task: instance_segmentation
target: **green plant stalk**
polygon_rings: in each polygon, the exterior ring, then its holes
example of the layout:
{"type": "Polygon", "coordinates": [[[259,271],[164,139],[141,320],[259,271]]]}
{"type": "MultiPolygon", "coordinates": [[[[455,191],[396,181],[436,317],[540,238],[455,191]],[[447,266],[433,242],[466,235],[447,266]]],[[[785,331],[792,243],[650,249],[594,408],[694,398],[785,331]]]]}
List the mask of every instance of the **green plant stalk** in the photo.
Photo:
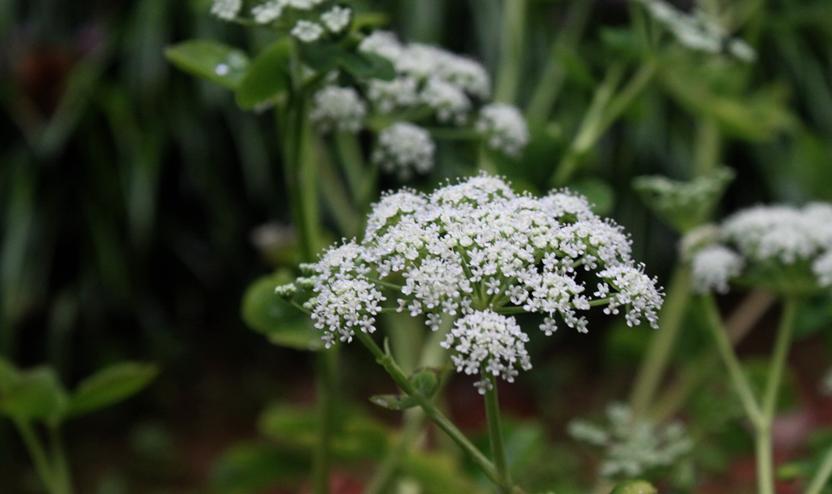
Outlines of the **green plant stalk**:
{"type": "Polygon", "coordinates": [[[616,95],[616,89],[623,76],[624,65],[620,63],[614,65],[608,70],[604,80],[597,89],[592,102],[569,148],[556,168],[551,183],[556,186],[563,186],[570,180],[579,167],[584,156],[598,141],[603,134],[623,113],[641,93],[654,76],[656,71],[655,61],[646,61],[616,95]]]}
{"type": "Polygon", "coordinates": [[[630,399],[630,407],[637,416],[646,412],[654,398],[682,324],[681,324],[690,296],[690,275],[689,270],[679,265],[672,276],[668,294],[660,315],[661,326],[657,336],[653,339],[646,356],[642,361],[630,399]]]}
{"type": "Polygon", "coordinates": [[[424,397],[415,391],[405,374],[392,358],[382,350],[368,334],[358,330],[355,335],[369,351],[395,382],[402,392],[413,398],[428,418],[432,421],[467,453],[489,479],[496,485],[505,489],[512,488],[501,483],[502,479],[493,463],[444,415],[432,401],[424,397]]]}
{"type": "Polygon", "coordinates": [[[584,30],[592,2],[582,2],[573,2],[570,12],[557,37],[552,43],[545,67],[536,85],[526,109],[526,118],[530,125],[541,125],[547,120],[565,80],[565,72],[558,58],[558,53],[562,50],[571,49],[576,45],[584,30]]]}
{"type": "MultiPolygon", "coordinates": [[[[308,95],[304,88],[302,69],[297,46],[292,45],[290,65],[291,89],[287,104],[283,137],[284,163],[287,191],[298,231],[299,245],[302,259],[310,263],[318,251],[319,243],[317,197],[317,169],[314,160],[309,160],[310,137],[308,115],[308,95]]],[[[331,459],[331,440],[333,435],[337,366],[337,349],[319,352],[317,359],[317,376],[318,410],[321,426],[319,441],[313,453],[312,481],[314,494],[329,494],[329,474],[331,459]]]]}
{"type": "Polygon", "coordinates": [[[29,422],[18,419],[14,419],[14,423],[23,440],[25,446],[39,476],[47,491],[53,494],[62,494],[56,487],[52,467],[41,440],[36,433],[29,422]]]}
{"type": "Polygon", "coordinates": [[[757,462],[759,490],[763,494],[775,494],[773,455],[771,437],[771,431],[776,413],[776,409],[785,366],[792,341],[797,302],[794,298],[788,297],[784,303],[773,354],[771,360],[771,368],[768,376],[762,409],[762,418],[756,428],[757,440],[757,462]]]}
{"type": "Polygon", "coordinates": [[[527,6],[527,0],[503,0],[503,24],[501,30],[500,61],[498,71],[495,100],[506,103],[513,103],[516,98],[523,57],[526,12],[527,6]]]}
{"type": "Polygon", "coordinates": [[[49,434],[51,445],[54,468],[54,478],[56,489],[63,494],[72,494],[73,490],[71,477],[62,436],[58,425],[49,425],[49,434]]]}
{"type": "Polygon", "coordinates": [[[701,117],[698,123],[695,140],[696,144],[695,155],[694,172],[696,176],[702,176],[708,174],[716,166],[719,159],[721,148],[721,138],[719,126],[715,120],[711,117],[701,117]]]}
{"type": "Polygon", "coordinates": [[[810,482],[808,487],[805,492],[805,494],[821,494],[824,488],[832,477],[832,447],[826,453],[821,465],[810,482]]]}
{"type": "Polygon", "coordinates": [[[363,158],[359,144],[355,136],[344,132],[337,132],[335,135],[335,144],[344,169],[347,180],[353,199],[359,210],[363,210],[365,200],[363,183],[365,174],[365,167],[363,158]]]}
{"type": "Polygon", "coordinates": [[[497,385],[497,381],[494,375],[483,372],[482,378],[487,379],[489,386],[485,394],[485,409],[488,426],[489,438],[493,460],[498,474],[501,480],[500,485],[500,491],[504,494],[510,494],[511,478],[508,467],[503,435],[497,385]]]}

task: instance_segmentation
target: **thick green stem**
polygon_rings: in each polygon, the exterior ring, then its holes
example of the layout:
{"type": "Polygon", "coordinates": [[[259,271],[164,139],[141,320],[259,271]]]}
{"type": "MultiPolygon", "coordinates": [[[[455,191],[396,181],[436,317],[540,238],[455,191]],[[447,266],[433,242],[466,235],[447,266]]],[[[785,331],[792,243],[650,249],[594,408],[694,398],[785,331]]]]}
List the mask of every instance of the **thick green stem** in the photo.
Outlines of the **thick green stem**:
{"type": "Polygon", "coordinates": [[[697,129],[695,155],[694,171],[696,176],[702,176],[708,173],[717,165],[720,154],[721,144],[721,139],[719,127],[716,121],[711,117],[702,117],[699,121],[697,129]]]}
{"type": "Polygon", "coordinates": [[[70,472],[67,460],[61,432],[57,426],[50,426],[49,431],[52,453],[52,457],[54,464],[54,475],[55,491],[64,494],[72,494],[73,490],[70,472]]]}
{"type": "Polygon", "coordinates": [[[495,466],[436,406],[432,401],[424,397],[415,391],[408,378],[391,357],[379,348],[370,335],[360,331],[355,335],[371,353],[377,361],[385,370],[404,393],[413,398],[429,419],[463,449],[493,483],[502,487],[511,488],[501,484],[501,478],[495,466]]]}
{"type": "Polygon", "coordinates": [[[335,426],[335,407],[337,379],[338,354],[336,349],[329,349],[319,353],[317,364],[316,384],[317,388],[317,404],[320,421],[319,441],[314,452],[313,465],[314,493],[321,494],[329,492],[329,472],[331,465],[331,454],[330,447],[335,426]]]}
{"type": "Polygon", "coordinates": [[[504,494],[510,494],[511,478],[508,467],[503,435],[497,385],[497,380],[493,374],[488,374],[484,372],[482,378],[488,381],[488,388],[485,394],[485,407],[492,457],[498,474],[501,480],[500,485],[500,492],[504,494]]]}
{"type": "Polygon", "coordinates": [[[821,494],[823,490],[827,485],[832,477],[832,447],[826,453],[824,458],[819,468],[810,482],[805,494],[821,494]]]}
{"type": "Polygon", "coordinates": [[[35,467],[36,471],[47,491],[53,494],[62,494],[55,486],[54,474],[44,447],[41,440],[30,423],[23,420],[14,420],[15,425],[23,440],[24,444],[35,467]]]}
{"type": "Polygon", "coordinates": [[[775,494],[774,486],[773,471],[772,446],[771,442],[770,427],[757,427],[755,443],[757,471],[758,494],[775,494]]]}
{"type": "Polygon", "coordinates": [[[729,373],[732,384],[747,416],[756,427],[761,426],[763,419],[762,410],[753,394],[752,390],[731,343],[712,295],[706,295],[702,300],[708,325],[716,344],[718,352],[729,373]]]}
{"type": "Polygon", "coordinates": [[[660,316],[661,325],[657,336],[653,340],[639,370],[630,400],[631,407],[635,414],[640,415],[646,412],[652,402],[678,335],[690,295],[690,275],[688,270],[678,266],[672,277],[667,298],[662,308],[660,316]]]}
{"type": "Polygon", "coordinates": [[[516,98],[523,57],[523,53],[527,0],[503,0],[503,22],[501,36],[500,58],[495,99],[502,102],[513,103],[516,98]]]}

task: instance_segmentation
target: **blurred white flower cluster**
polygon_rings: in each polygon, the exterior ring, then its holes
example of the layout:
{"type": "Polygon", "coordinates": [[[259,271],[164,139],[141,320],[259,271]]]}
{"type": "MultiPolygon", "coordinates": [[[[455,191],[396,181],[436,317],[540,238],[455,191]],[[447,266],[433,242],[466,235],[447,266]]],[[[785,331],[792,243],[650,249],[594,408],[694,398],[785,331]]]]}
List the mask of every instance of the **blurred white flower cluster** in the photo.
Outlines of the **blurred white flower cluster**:
{"type": "Polygon", "coordinates": [[[756,58],[756,54],[753,48],[742,39],[731,37],[718,18],[707,11],[698,7],[690,14],[680,10],[663,0],[640,0],[652,17],[674,35],[680,44],[692,50],[710,53],[726,53],[743,62],[753,62],[756,58]]]}
{"type": "MultiPolygon", "coordinates": [[[[482,175],[455,183],[450,183],[427,195],[405,190],[385,195],[371,210],[362,242],[350,241],[330,249],[311,267],[311,277],[298,280],[298,285],[312,286],[311,296],[304,303],[327,345],[351,341],[357,331],[373,333],[377,314],[384,310],[405,311],[414,317],[423,315],[429,328],[436,331],[443,319],[458,319],[443,345],[450,349],[458,371],[469,373],[485,372],[509,380],[531,364],[524,347],[527,339],[512,315],[531,312],[542,315],[540,330],[549,335],[561,324],[586,333],[587,327],[586,310],[601,305],[609,315],[623,311],[630,326],[646,321],[655,327],[663,295],[655,283],[631,257],[630,240],[618,225],[595,215],[584,197],[557,190],[542,198],[514,193],[507,182],[497,177],[482,175]]],[[[484,381],[477,385],[484,391],[484,381]]]]}
{"type": "MultiPolygon", "coordinates": [[[[342,33],[350,23],[352,13],[350,9],[336,4],[330,0],[264,0],[251,7],[250,12],[250,17],[255,23],[264,25],[279,22],[284,22],[292,36],[304,43],[309,43],[317,41],[329,33],[335,35],[342,33]]],[[[215,16],[224,20],[235,20],[244,15],[242,0],[213,0],[211,11],[215,16]]]]}
{"type": "Polygon", "coordinates": [[[694,287],[701,292],[712,291],[726,291],[728,283],[734,277],[757,274],[757,278],[781,283],[778,287],[786,290],[806,288],[796,285],[801,278],[816,286],[832,287],[832,204],[822,203],[811,203],[801,208],[789,206],[756,206],[740,211],[729,217],[718,228],[712,225],[693,231],[683,240],[691,263],[694,287]]]}
{"type": "Polygon", "coordinates": [[[682,424],[672,423],[664,426],[642,419],[636,419],[627,405],[615,403],[609,406],[606,413],[607,423],[602,425],[583,420],[574,420],[569,424],[568,432],[574,439],[603,449],[603,457],[600,468],[601,475],[610,478],[631,478],[640,476],[652,470],[673,466],[678,460],[691,451],[693,444],[682,424]]]}
{"type": "MultiPolygon", "coordinates": [[[[529,135],[526,123],[522,115],[515,107],[505,104],[487,103],[491,88],[490,80],[484,68],[477,62],[432,46],[417,43],[402,44],[393,32],[375,31],[361,41],[359,51],[366,55],[380,57],[390,62],[396,71],[393,80],[373,79],[359,82],[359,89],[368,100],[374,112],[390,123],[379,132],[373,159],[386,172],[395,174],[402,180],[410,179],[414,174],[426,174],[433,168],[435,144],[430,133],[414,122],[462,127],[469,127],[474,137],[479,137],[488,148],[510,157],[518,157],[528,143],[529,135]]],[[[313,116],[324,116],[315,120],[320,131],[337,130],[355,133],[361,129],[354,117],[360,113],[362,121],[367,112],[365,104],[357,91],[348,94],[341,88],[323,87],[315,97],[313,104],[313,116]],[[346,119],[345,125],[337,122],[338,117],[346,119]]]]}

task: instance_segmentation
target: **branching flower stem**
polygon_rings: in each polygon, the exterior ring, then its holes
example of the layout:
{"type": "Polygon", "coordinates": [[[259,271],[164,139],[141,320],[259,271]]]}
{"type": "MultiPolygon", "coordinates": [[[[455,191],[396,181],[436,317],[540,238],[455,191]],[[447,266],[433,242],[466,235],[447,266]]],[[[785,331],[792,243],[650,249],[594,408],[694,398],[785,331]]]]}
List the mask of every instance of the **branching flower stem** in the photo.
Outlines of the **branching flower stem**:
{"type": "Polygon", "coordinates": [[[758,491],[762,494],[775,494],[773,455],[771,437],[771,432],[785,365],[792,339],[797,302],[794,298],[787,298],[784,303],[776,341],[770,364],[770,368],[762,405],[755,397],[737,356],[729,339],[713,297],[709,295],[703,299],[708,325],[715,339],[719,353],[725,364],[736,392],[750,421],[754,427],[757,467],[758,491]]]}
{"type": "Polygon", "coordinates": [[[512,490],[512,485],[506,483],[494,463],[485,456],[452,422],[448,417],[444,415],[432,401],[416,392],[405,374],[391,356],[380,348],[369,334],[360,331],[355,333],[358,340],[369,350],[376,360],[385,370],[403,392],[415,400],[426,416],[464,450],[490,480],[505,492],[523,492],[516,489],[512,490]]]}
{"type": "Polygon", "coordinates": [[[498,395],[497,381],[494,375],[483,372],[483,379],[489,381],[489,387],[486,391],[485,396],[485,407],[492,455],[497,472],[500,478],[500,489],[503,494],[510,494],[511,477],[508,467],[504,443],[498,395]]]}

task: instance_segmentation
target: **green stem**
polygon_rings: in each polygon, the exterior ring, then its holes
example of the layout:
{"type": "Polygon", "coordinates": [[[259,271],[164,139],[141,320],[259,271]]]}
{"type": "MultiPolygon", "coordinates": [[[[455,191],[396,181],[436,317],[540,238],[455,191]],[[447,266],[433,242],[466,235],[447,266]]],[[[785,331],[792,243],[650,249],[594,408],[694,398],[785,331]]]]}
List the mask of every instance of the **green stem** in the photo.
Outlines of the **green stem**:
{"type": "Polygon", "coordinates": [[[511,487],[501,485],[501,479],[494,465],[436,406],[433,402],[416,392],[405,374],[394,361],[391,356],[382,351],[374,341],[371,336],[359,330],[355,335],[371,353],[377,361],[385,370],[403,392],[414,399],[427,416],[431,420],[467,453],[489,479],[497,485],[503,487],[511,487]]]}
{"type": "Polygon", "coordinates": [[[753,393],[747,378],[742,369],[724,326],[713,296],[707,294],[702,300],[708,325],[716,344],[718,352],[729,373],[730,378],[747,416],[756,427],[761,426],[763,419],[762,411],[753,393]]]}
{"type": "Polygon", "coordinates": [[[690,297],[690,275],[688,270],[682,267],[677,267],[672,277],[667,297],[661,311],[660,318],[661,323],[660,330],[653,340],[639,370],[630,400],[631,408],[635,414],[640,415],[644,413],[652,402],[681,327],[681,323],[690,297]]]}
{"type": "Polygon", "coordinates": [[[317,405],[321,427],[319,441],[314,452],[313,465],[314,493],[319,494],[329,493],[329,472],[331,464],[331,444],[335,426],[335,407],[337,379],[338,353],[336,349],[330,349],[318,353],[316,381],[318,401],[317,405]]]}
{"type": "Polygon", "coordinates": [[[759,494],[775,494],[772,465],[773,465],[770,427],[757,427],[756,432],[755,447],[756,453],[757,475],[758,490],[759,494]]]}
{"type": "Polygon", "coordinates": [[[776,413],[776,409],[784,368],[788,357],[788,353],[792,340],[797,303],[794,299],[790,298],[785,301],[782,313],[773,355],[766,388],[765,397],[763,403],[763,414],[769,420],[773,419],[776,413]]]}
{"type": "Polygon", "coordinates": [[[694,171],[696,176],[703,176],[710,172],[717,164],[720,155],[721,139],[719,127],[715,120],[711,117],[704,117],[699,120],[695,142],[696,142],[694,171]]]}
{"type": "Polygon", "coordinates": [[[497,381],[494,375],[483,372],[482,378],[488,381],[489,387],[486,391],[485,396],[485,407],[488,426],[489,436],[493,460],[498,474],[501,480],[500,485],[500,492],[504,494],[510,494],[511,478],[508,467],[506,454],[503,437],[499,401],[498,396],[497,381]]]}
{"type": "Polygon", "coordinates": [[[820,467],[815,474],[804,494],[820,494],[829,481],[832,476],[832,448],[830,448],[825,455],[820,467]]]}
{"type": "Polygon", "coordinates": [[[354,201],[361,210],[364,203],[363,190],[364,189],[363,182],[365,174],[365,166],[361,150],[358,141],[354,135],[341,132],[335,133],[335,144],[344,169],[348,184],[354,201]]]}
{"type": "Polygon", "coordinates": [[[54,478],[56,491],[62,494],[72,494],[73,490],[69,467],[67,461],[61,432],[57,426],[50,426],[49,429],[52,453],[52,457],[54,464],[54,478]]]}
{"type": "Polygon", "coordinates": [[[532,96],[526,108],[526,118],[530,125],[541,125],[547,120],[565,80],[565,72],[559,56],[563,51],[569,50],[576,45],[585,27],[592,1],[574,2],[558,36],[552,44],[545,68],[533,91],[532,96]]]}
{"type": "Polygon", "coordinates": [[[523,56],[523,50],[525,30],[526,6],[527,0],[503,0],[503,22],[501,35],[500,62],[498,73],[495,99],[500,102],[513,103],[516,97],[523,56]]]}
{"type": "Polygon", "coordinates": [[[30,423],[19,419],[14,419],[15,425],[23,440],[25,446],[39,476],[47,491],[54,494],[60,494],[54,483],[52,468],[41,440],[30,423]]]}

